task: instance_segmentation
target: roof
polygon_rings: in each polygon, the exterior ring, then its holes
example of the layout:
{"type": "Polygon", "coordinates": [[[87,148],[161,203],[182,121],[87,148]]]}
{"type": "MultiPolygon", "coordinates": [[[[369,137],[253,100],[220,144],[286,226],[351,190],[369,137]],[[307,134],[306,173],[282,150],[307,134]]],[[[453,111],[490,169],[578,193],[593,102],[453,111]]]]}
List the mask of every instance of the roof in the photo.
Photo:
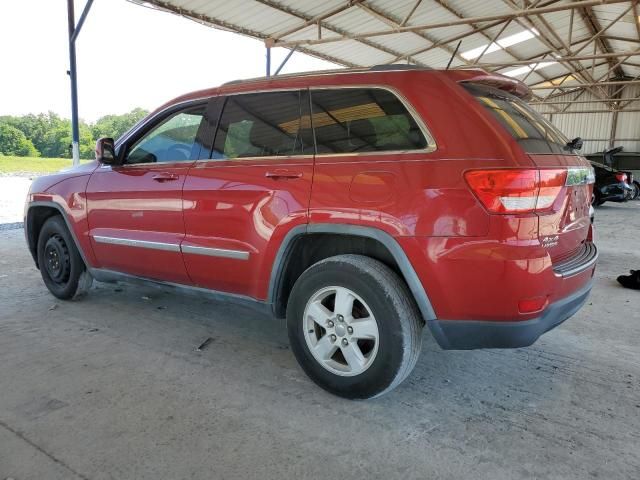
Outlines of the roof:
{"type": "Polygon", "coordinates": [[[389,64],[408,64],[441,69],[449,65],[454,69],[481,67],[488,71],[502,73],[521,80],[530,86],[539,101],[557,96],[571,88],[587,89],[611,107],[620,88],[640,82],[640,7],[635,0],[351,0],[236,0],[129,0],[168,11],[207,25],[264,40],[267,46],[294,49],[348,67],[365,67],[389,64]]]}
{"type": "Polygon", "coordinates": [[[531,91],[523,82],[503,75],[487,72],[481,69],[449,70],[437,70],[413,66],[409,67],[401,65],[396,69],[387,68],[381,69],[377,66],[367,68],[314,71],[266,77],[253,78],[228,82],[220,86],[186,93],[167,102],[156,109],[152,114],[181,103],[208,98],[213,96],[287,89],[293,89],[332,86],[345,87],[343,86],[360,87],[390,86],[397,83],[398,79],[395,75],[437,75],[440,80],[451,81],[459,83],[473,83],[487,85],[507,92],[522,98],[527,98],[531,97],[531,91]]]}

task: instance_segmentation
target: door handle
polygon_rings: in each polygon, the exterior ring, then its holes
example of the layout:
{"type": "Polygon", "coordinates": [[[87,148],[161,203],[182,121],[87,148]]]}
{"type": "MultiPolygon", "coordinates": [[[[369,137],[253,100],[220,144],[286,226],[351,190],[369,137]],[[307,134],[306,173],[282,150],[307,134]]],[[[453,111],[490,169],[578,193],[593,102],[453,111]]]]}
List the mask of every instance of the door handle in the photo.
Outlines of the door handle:
{"type": "Polygon", "coordinates": [[[176,174],[166,173],[158,173],[158,174],[151,176],[153,180],[161,183],[169,181],[174,181],[178,179],[180,177],[176,174]]]}
{"type": "Polygon", "coordinates": [[[301,172],[296,172],[285,170],[276,170],[274,171],[269,171],[265,173],[265,177],[275,179],[273,180],[284,179],[294,179],[301,178],[304,174],[301,172]]]}

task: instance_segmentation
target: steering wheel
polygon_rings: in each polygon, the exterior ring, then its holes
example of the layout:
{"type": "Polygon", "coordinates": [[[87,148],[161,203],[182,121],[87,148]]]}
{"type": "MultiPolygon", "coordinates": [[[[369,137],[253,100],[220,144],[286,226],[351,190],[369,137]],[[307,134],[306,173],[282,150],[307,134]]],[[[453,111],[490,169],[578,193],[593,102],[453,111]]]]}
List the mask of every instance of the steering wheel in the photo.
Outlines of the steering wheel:
{"type": "Polygon", "coordinates": [[[188,160],[191,155],[191,148],[184,144],[174,144],[167,149],[166,154],[166,160],[171,161],[178,160],[176,161],[184,160],[188,160]]]}

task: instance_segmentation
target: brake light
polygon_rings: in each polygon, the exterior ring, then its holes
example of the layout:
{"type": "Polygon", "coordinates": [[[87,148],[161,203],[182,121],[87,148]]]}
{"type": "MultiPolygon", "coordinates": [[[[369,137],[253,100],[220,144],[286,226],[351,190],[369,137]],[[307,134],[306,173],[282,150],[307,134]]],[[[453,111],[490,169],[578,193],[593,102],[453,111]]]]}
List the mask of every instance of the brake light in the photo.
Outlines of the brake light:
{"type": "Polygon", "coordinates": [[[567,181],[567,169],[496,169],[494,170],[472,170],[465,173],[465,179],[476,196],[489,212],[501,214],[515,214],[539,212],[543,212],[550,209],[567,181]]]}
{"type": "Polygon", "coordinates": [[[621,172],[617,172],[615,175],[617,180],[620,182],[626,182],[627,178],[627,177],[626,173],[621,172]]]}

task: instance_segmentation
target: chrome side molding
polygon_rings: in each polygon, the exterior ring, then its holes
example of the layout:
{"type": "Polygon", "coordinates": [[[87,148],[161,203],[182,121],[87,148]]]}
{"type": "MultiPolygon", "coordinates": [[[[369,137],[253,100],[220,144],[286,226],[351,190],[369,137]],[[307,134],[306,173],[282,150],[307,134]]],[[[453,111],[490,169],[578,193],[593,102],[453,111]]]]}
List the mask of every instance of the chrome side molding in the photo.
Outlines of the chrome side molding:
{"type": "Polygon", "coordinates": [[[177,244],[149,241],[131,239],[125,238],[94,235],[92,239],[98,243],[128,246],[159,250],[180,252],[180,246],[177,244]]]}
{"type": "Polygon", "coordinates": [[[217,248],[213,248],[188,245],[182,245],[181,249],[183,253],[186,253],[202,255],[235,259],[242,260],[249,260],[249,252],[247,251],[236,250],[217,248]]]}
{"type": "Polygon", "coordinates": [[[175,243],[170,243],[130,239],[131,238],[114,237],[98,235],[92,235],[93,239],[98,243],[127,246],[132,247],[178,252],[201,255],[242,260],[249,260],[250,251],[237,250],[205,247],[189,245],[182,245],[175,243]]]}

